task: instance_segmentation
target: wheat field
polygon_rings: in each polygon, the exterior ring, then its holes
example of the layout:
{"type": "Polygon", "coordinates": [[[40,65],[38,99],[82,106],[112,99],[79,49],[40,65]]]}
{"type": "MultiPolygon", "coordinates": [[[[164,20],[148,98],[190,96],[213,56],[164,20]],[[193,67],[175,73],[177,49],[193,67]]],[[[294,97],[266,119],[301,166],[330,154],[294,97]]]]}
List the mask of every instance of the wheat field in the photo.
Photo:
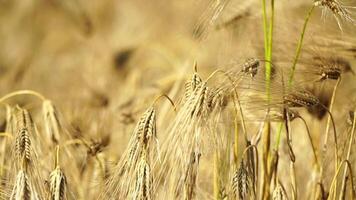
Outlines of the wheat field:
{"type": "Polygon", "coordinates": [[[356,200],[356,73],[356,0],[246,0],[116,0],[0,0],[0,160],[0,199],[9,200],[155,200],[211,200],[247,200],[251,199],[296,200],[356,200]]]}

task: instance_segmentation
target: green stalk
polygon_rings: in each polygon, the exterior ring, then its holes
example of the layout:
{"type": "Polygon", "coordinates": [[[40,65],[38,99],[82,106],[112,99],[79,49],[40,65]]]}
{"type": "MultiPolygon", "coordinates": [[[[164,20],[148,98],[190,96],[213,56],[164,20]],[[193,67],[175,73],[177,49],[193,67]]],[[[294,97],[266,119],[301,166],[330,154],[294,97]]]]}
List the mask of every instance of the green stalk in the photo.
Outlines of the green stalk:
{"type": "MultiPolygon", "coordinates": [[[[271,14],[269,26],[268,36],[268,40],[267,45],[268,45],[267,52],[267,57],[265,58],[267,62],[266,62],[265,66],[266,70],[266,75],[265,73],[266,79],[266,84],[267,100],[269,104],[271,100],[270,91],[270,87],[271,71],[272,53],[273,41],[273,37],[274,19],[274,0],[271,0],[271,14]]],[[[273,162],[274,153],[272,156],[272,160],[273,162]]],[[[278,138],[278,144],[279,142],[280,138],[279,140],[278,138]]]]}
{"type": "MultiPolygon", "coordinates": [[[[297,46],[296,50],[296,54],[294,58],[288,82],[288,87],[290,88],[292,85],[295,71],[296,65],[299,59],[303,42],[305,33],[306,32],[306,28],[315,7],[314,4],[308,12],[304,22],[302,31],[297,46]]],[[[277,151],[278,149],[281,137],[282,128],[283,124],[281,123],[280,123],[276,137],[276,140],[275,147],[277,151]]]]}
{"type": "Polygon", "coordinates": [[[268,27],[267,21],[267,17],[266,4],[266,0],[262,0],[262,6],[263,20],[263,24],[264,40],[264,48],[265,58],[267,61],[268,57],[268,34],[267,25],[268,27]]]}
{"type": "MultiPolygon", "coordinates": [[[[273,35],[274,19],[274,0],[271,0],[271,14],[269,23],[269,27],[268,26],[267,19],[266,4],[266,0],[262,0],[263,18],[264,43],[265,57],[265,63],[266,75],[265,73],[266,81],[266,89],[267,101],[269,104],[271,99],[270,94],[270,84],[271,72],[272,50],[273,35]],[[267,31],[267,26],[269,29],[267,31]]],[[[268,194],[269,186],[269,182],[271,178],[268,174],[269,174],[268,169],[268,163],[270,156],[270,124],[271,123],[267,122],[267,126],[265,131],[264,131],[263,135],[264,140],[263,141],[264,147],[263,158],[264,156],[263,163],[263,171],[261,189],[261,199],[269,198],[268,194]]]]}
{"type": "Polygon", "coordinates": [[[267,50],[264,51],[267,51],[267,57],[265,58],[268,62],[267,61],[265,65],[266,69],[266,80],[267,82],[266,87],[268,102],[270,101],[270,85],[271,69],[272,55],[273,37],[274,18],[274,0],[271,0],[271,14],[269,26],[268,37],[267,46],[268,44],[267,50]]]}
{"type": "Polygon", "coordinates": [[[309,11],[305,19],[303,27],[298,44],[296,50],[296,54],[294,59],[293,62],[289,78],[288,85],[290,88],[291,86],[293,81],[296,65],[300,56],[300,54],[304,38],[305,32],[306,32],[306,28],[313,11],[315,7],[314,4],[309,11]]]}
{"type": "Polygon", "coordinates": [[[270,101],[270,84],[271,70],[272,50],[273,33],[274,19],[274,0],[271,0],[271,14],[269,26],[268,28],[267,17],[266,4],[266,0],[262,0],[262,4],[263,22],[264,42],[264,46],[265,60],[268,62],[265,62],[265,66],[266,70],[265,74],[266,78],[266,92],[268,104],[270,101]]]}

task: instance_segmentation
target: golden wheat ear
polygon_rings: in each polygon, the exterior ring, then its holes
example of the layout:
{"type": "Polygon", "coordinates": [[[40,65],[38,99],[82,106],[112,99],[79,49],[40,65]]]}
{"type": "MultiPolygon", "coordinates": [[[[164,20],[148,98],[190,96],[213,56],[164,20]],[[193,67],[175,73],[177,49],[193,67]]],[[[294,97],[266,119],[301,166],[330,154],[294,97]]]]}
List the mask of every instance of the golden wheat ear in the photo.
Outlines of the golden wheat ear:
{"type": "Polygon", "coordinates": [[[130,140],[128,146],[119,162],[117,163],[115,171],[108,180],[106,184],[107,186],[100,195],[101,198],[105,198],[109,196],[122,199],[128,198],[141,199],[141,196],[147,196],[150,191],[146,191],[147,187],[152,188],[149,182],[150,176],[150,155],[152,142],[156,137],[156,111],[154,108],[155,103],[162,97],[165,97],[174,105],[173,101],[166,95],[158,96],[151,106],[143,113],[134,130],[130,140]]]}
{"type": "Polygon", "coordinates": [[[245,199],[249,198],[251,191],[251,178],[249,174],[243,161],[241,161],[240,165],[235,174],[233,178],[233,187],[234,193],[236,197],[239,197],[239,199],[245,199]]]}
{"type": "Polygon", "coordinates": [[[17,166],[23,170],[25,170],[24,167],[26,168],[32,161],[32,151],[30,135],[34,134],[33,133],[33,122],[31,117],[28,111],[17,106],[16,109],[16,129],[17,127],[15,138],[15,150],[17,161],[17,166]]]}
{"type": "Polygon", "coordinates": [[[153,185],[153,179],[151,170],[150,165],[147,159],[147,154],[143,153],[138,164],[138,165],[136,173],[135,187],[132,193],[133,197],[133,199],[138,200],[152,200],[153,198],[153,191],[152,193],[153,185]]]}
{"type": "Polygon", "coordinates": [[[29,182],[27,173],[23,170],[20,170],[17,174],[14,187],[11,195],[10,200],[24,200],[31,199],[32,195],[33,192],[29,182]]]}
{"type": "Polygon", "coordinates": [[[59,156],[60,150],[58,145],[57,144],[56,151],[55,162],[55,166],[54,170],[50,173],[50,184],[49,199],[52,200],[65,200],[66,198],[66,190],[67,184],[66,177],[59,164],[60,160],[59,161],[59,156]]]}
{"type": "Polygon", "coordinates": [[[344,5],[343,3],[338,0],[315,0],[314,2],[314,6],[317,6],[322,8],[324,13],[328,11],[334,16],[341,31],[343,30],[341,23],[341,20],[343,20],[352,24],[352,25],[356,25],[356,22],[351,13],[349,9],[351,8],[355,8],[356,7],[348,6],[344,5]]]}
{"type": "Polygon", "coordinates": [[[199,75],[197,71],[197,62],[195,62],[194,65],[194,72],[190,80],[188,80],[185,84],[185,88],[184,99],[186,102],[190,98],[193,93],[195,89],[203,83],[203,81],[199,75]]]}

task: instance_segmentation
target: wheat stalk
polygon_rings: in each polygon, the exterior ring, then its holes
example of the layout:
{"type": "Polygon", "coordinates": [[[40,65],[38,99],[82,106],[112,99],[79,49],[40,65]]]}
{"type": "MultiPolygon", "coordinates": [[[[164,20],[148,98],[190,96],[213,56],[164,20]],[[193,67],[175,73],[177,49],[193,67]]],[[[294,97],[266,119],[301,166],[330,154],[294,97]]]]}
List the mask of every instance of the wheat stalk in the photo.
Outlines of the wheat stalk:
{"type": "Polygon", "coordinates": [[[198,170],[200,155],[194,152],[192,152],[189,164],[188,165],[185,173],[184,182],[184,199],[187,200],[191,200],[194,198],[195,192],[196,182],[198,170]]]}

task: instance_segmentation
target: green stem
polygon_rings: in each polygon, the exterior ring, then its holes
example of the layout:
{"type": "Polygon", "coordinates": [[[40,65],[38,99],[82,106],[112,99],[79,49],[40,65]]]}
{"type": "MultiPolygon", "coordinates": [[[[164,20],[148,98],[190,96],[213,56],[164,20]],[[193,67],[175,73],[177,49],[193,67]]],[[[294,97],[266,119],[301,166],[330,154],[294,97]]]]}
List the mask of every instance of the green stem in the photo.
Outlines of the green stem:
{"type": "Polygon", "coordinates": [[[273,37],[274,18],[274,0],[271,0],[271,14],[269,26],[268,37],[267,46],[268,44],[267,51],[267,57],[265,58],[268,62],[267,61],[265,65],[266,69],[266,80],[267,82],[266,87],[268,101],[270,101],[270,85],[271,69],[272,55],[273,37]]]}
{"type": "Polygon", "coordinates": [[[313,11],[315,7],[314,4],[309,11],[305,19],[303,27],[298,44],[296,50],[296,54],[294,59],[293,62],[290,74],[289,80],[288,84],[290,88],[291,86],[293,81],[296,65],[300,56],[300,54],[303,42],[306,29],[308,23],[313,11]]]}
{"type": "MultiPolygon", "coordinates": [[[[306,33],[306,28],[311,16],[315,6],[313,5],[309,11],[305,19],[303,27],[298,44],[296,50],[296,54],[294,59],[293,62],[290,74],[288,83],[288,87],[291,87],[292,85],[295,71],[296,65],[300,56],[302,45],[304,39],[305,31],[306,33]]],[[[278,150],[280,142],[282,129],[283,123],[280,123],[276,137],[275,150],[278,150]]]]}
{"type": "Polygon", "coordinates": [[[267,28],[268,24],[267,23],[267,17],[266,4],[266,0],[262,0],[262,4],[263,20],[263,24],[264,40],[264,49],[265,57],[266,61],[268,57],[268,32],[267,28]]]}

